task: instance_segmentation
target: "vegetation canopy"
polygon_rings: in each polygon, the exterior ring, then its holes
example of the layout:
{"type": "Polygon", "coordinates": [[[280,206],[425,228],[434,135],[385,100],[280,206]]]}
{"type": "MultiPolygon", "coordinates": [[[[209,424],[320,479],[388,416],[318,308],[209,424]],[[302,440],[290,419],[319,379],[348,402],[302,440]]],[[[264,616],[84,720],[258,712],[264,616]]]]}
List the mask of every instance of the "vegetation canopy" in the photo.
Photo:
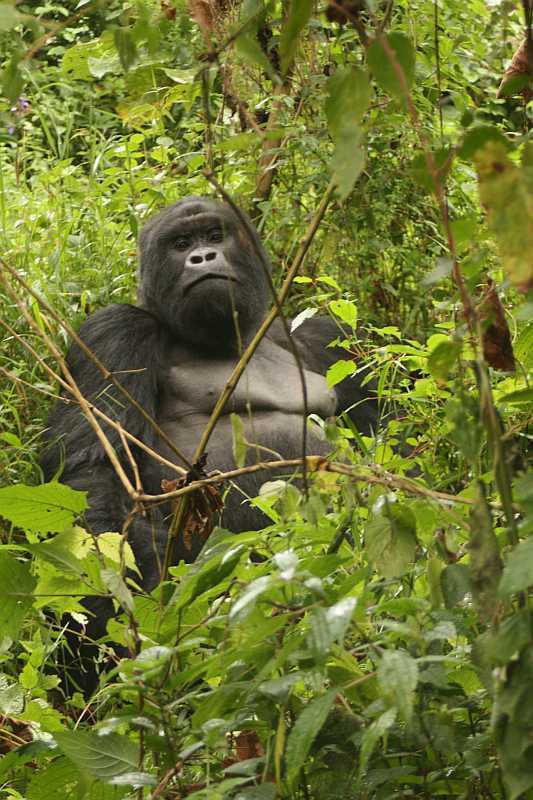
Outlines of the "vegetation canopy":
{"type": "MultiPolygon", "coordinates": [[[[0,277],[2,346],[0,362],[0,786],[8,800],[163,798],[206,800],[384,800],[410,797],[533,800],[533,472],[530,465],[533,409],[533,0],[233,0],[0,1],[0,277]],[[187,196],[217,198],[257,227],[274,269],[264,275],[271,310],[255,337],[244,346],[189,465],[172,465],[157,491],[141,484],[135,458],[141,443],[80,390],[63,357],[85,317],[111,304],[136,302],[138,231],[156,212],[187,196]],[[254,448],[240,414],[230,415],[235,472],[220,474],[209,463],[209,437],[269,324],[279,324],[286,342],[302,341],[320,316],[334,322],[336,354],[325,375],[329,391],[346,381],[373,388],[383,414],[377,431],[360,430],[348,415],[329,420],[309,413],[307,430],[328,443],[329,457],[307,448],[298,458],[279,460],[275,451],[258,454],[269,479],[251,501],[269,523],[262,531],[231,533],[216,524],[229,486],[248,470],[254,448]],[[133,507],[122,529],[93,535],[84,524],[87,494],[61,483],[61,466],[47,483],[39,467],[48,411],[60,393],[86,417],[133,507]],[[127,530],[165,499],[173,505],[161,584],[145,591],[127,530]],[[99,685],[89,697],[68,683],[75,635],[90,647],[99,685]],[[88,598],[104,599],[115,611],[103,636],[91,643],[88,598]],[[172,539],[187,553],[202,551],[193,564],[172,565],[172,539]]],[[[103,376],[116,388],[117,374],[103,376]]]]}

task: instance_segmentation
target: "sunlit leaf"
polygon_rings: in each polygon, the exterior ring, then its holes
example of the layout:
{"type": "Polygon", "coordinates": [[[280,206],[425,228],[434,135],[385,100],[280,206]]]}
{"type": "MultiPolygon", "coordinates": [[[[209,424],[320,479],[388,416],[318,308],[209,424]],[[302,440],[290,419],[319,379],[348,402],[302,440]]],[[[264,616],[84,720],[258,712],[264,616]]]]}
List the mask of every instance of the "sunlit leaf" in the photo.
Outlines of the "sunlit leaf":
{"type": "Polygon", "coordinates": [[[7,519],[15,525],[25,530],[37,531],[43,533],[62,530],[73,523],[75,518],[87,507],[86,494],[75,490],[68,486],[57,482],[34,486],[17,485],[0,488],[0,515],[7,519]]]}
{"type": "Polygon", "coordinates": [[[326,377],[328,388],[332,388],[346,378],[351,375],[356,371],[357,367],[353,360],[349,359],[350,360],[339,360],[328,369],[326,377]]]}

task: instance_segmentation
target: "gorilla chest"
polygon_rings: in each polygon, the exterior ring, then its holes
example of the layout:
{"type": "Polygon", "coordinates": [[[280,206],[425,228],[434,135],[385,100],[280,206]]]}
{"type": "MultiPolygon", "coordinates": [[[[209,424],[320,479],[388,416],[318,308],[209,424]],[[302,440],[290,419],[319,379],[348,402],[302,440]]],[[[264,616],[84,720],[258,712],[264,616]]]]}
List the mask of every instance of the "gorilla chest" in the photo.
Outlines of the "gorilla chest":
{"type": "MultiPolygon", "coordinates": [[[[274,343],[267,340],[262,342],[241,378],[218,423],[211,441],[211,449],[227,448],[231,456],[232,436],[230,414],[237,413],[245,423],[245,434],[250,442],[273,449],[286,455],[301,447],[302,416],[306,411],[324,417],[331,416],[335,410],[335,395],[328,388],[324,377],[308,370],[304,371],[307,400],[307,410],[304,401],[301,377],[292,355],[274,343]]],[[[161,377],[160,423],[167,433],[188,455],[192,455],[207,421],[236,363],[236,358],[203,358],[180,347],[173,350],[168,364],[161,377]]]]}

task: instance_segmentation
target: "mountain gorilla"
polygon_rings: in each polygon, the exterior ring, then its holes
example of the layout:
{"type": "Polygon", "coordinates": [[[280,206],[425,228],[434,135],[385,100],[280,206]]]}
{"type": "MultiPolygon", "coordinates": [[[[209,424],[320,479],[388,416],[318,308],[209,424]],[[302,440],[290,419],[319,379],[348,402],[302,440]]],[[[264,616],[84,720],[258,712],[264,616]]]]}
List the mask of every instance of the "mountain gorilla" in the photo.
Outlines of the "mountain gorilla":
{"type": "MultiPolygon", "coordinates": [[[[241,352],[263,321],[269,302],[268,259],[254,228],[243,224],[229,205],[206,198],[189,197],[168,207],[148,221],[140,235],[140,280],[138,305],[110,305],[86,319],[79,336],[164,431],[168,438],[191,460],[208,418],[241,352]]],[[[248,449],[248,463],[267,458],[292,458],[302,455],[302,426],[304,409],[301,376],[281,325],[273,325],[259,346],[219,420],[208,444],[207,469],[233,469],[231,412],[242,416],[247,440],[255,445],[248,449]]],[[[62,469],[61,480],[75,488],[87,491],[89,507],[84,523],[93,532],[120,531],[132,505],[92,429],[76,405],[58,402],[51,414],[43,469],[47,480],[62,469]]],[[[340,333],[335,323],[327,318],[311,318],[292,337],[301,357],[307,391],[307,411],[326,418],[347,408],[358,429],[365,434],[377,424],[377,408],[358,377],[351,377],[329,391],[324,376],[328,366],[347,354],[325,346],[340,333]]],[[[181,463],[170,446],[158,437],[149,423],[103,375],[77,344],[72,344],[67,357],[68,366],[85,397],[139,439],[175,463],[181,463]]],[[[170,506],[147,509],[146,516],[136,515],[127,532],[134,553],[148,591],[159,582],[171,512],[170,506]]],[[[268,475],[257,473],[239,480],[227,495],[221,524],[235,532],[263,528],[268,520],[245,500],[255,496],[268,475]]],[[[133,451],[144,492],[160,494],[162,480],[176,476],[142,450],[133,451]]],[[[132,471],[117,431],[109,426],[103,427],[127,471],[132,471]]],[[[310,431],[307,448],[309,453],[328,453],[327,443],[310,431]]],[[[191,553],[177,547],[174,560],[193,560],[191,553]]],[[[111,611],[98,612],[101,634],[111,611]]]]}

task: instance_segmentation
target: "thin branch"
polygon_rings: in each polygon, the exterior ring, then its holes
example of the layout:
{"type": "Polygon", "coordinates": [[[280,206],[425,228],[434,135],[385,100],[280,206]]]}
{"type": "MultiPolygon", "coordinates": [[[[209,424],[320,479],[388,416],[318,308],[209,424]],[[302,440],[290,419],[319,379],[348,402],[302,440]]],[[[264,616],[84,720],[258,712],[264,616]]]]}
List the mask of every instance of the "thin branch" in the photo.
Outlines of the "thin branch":
{"type": "MultiPolygon", "coordinates": [[[[37,332],[55,359],[64,375],[66,380],[84,415],[93,429],[116,473],[129,496],[133,497],[136,493],[120,462],[115,450],[97,421],[87,401],[81,392],[67,365],[58,349],[48,335],[40,329],[36,322],[27,310],[24,302],[18,296],[5,275],[0,274],[0,280],[9,295],[15,303],[31,328],[37,332]]],[[[4,265],[1,259],[0,264],[4,265]]]]}
{"type": "MultiPolygon", "coordinates": [[[[346,476],[356,482],[385,486],[391,489],[403,491],[439,502],[470,506],[474,504],[473,500],[465,497],[432,490],[407,477],[395,475],[387,471],[371,467],[359,468],[339,462],[329,461],[326,457],[317,455],[306,455],[307,468],[309,472],[330,472],[346,476]]],[[[179,489],[157,495],[143,494],[136,498],[142,502],[164,502],[184,496],[204,487],[217,484],[261,471],[274,471],[297,468],[302,466],[303,459],[298,458],[260,462],[225,472],[218,472],[204,479],[194,481],[179,489]]]]}
{"type": "MultiPolygon", "coordinates": [[[[231,396],[248,363],[251,359],[260,343],[277,316],[277,308],[273,307],[266,317],[234,368],[227,382],[216,403],[195,453],[193,460],[195,464],[204,452],[218,420],[227,402],[231,396]]],[[[305,257],[329,203],[334,189],[334,183],[330,182],[301,242],[299,249],[288,271],[278,295],[278,305],[282,305],[288,295],[293,281],[305,257]]]]}
{"type": "MultiPolygon", "coordinates": [[[[122,434],[133,444],[163,465],[182,476],[187,472],[184,468],[165,458],[136,437],[107,415],[91,402],[87,401],[88,405],[96,416],[122,434]]],[[[4,327],[16,340],[22,347],[26,349],[47,373],[53,381],[57,381],[64,390],[73,395],[71,386],[55,371],[49,366],[39,353],[4,320],[0,316],[0,326],[4,327]]],[[[44,395],[67,404],[79,404],[77,400],[54,394],[42,388],[33,385],[1,366],[1,371],[13,381],[30,388],[44,395]]],[[[41,333],[39,328],[39,338],[41,333]]]]}
{"type": "Polygon", "coordinates": [[[81,349],[90,361],[99,369],[105,380],[109,380],[132,406],[137,410],[154,431],[169,447],[174,454],[190,469],[191,465],[187,458],[161,428],[157,422],[108,369],[68,323],[64,321],[48,302],[25,281],[19,273],[2,259],[0,259],[0,266],[12,276],[38,303],[59,325],[81,349]]]}
{"type": "Polygon", "coordinates": [[[287,320],[282,307],[279,302],[277,294],[272,278],[271,272],[260,247],[258,247],[254,233],[246,217],[227,192],[218,182],[212,173],[207,173],[206,177],[225,201],[232,209],[246,232],[262,267],[264,275],[268,283],[271,296],[277,315],[281,321],[286,338],[298,370],[302,392],[303,407],[302,444],[303,472],[302,478],[305,496],[308,494],[308,486],[305,459],[307,452],[307,429],[308,407],[308,394],[303,364],[295,342],[291,335],[287,320]]]}
{"type": "Polygon", "coordinates": [[[41,49],[60,34],[62,30],[70,26],[78,20],[94,12],[98,8],[95,2],[85,6],[59,23],[54,26],[53,30],[49,31],[35,41],[31,47],[26,51],[22,57],[21,61],[30,61],[36,54],[41,49]]]}

